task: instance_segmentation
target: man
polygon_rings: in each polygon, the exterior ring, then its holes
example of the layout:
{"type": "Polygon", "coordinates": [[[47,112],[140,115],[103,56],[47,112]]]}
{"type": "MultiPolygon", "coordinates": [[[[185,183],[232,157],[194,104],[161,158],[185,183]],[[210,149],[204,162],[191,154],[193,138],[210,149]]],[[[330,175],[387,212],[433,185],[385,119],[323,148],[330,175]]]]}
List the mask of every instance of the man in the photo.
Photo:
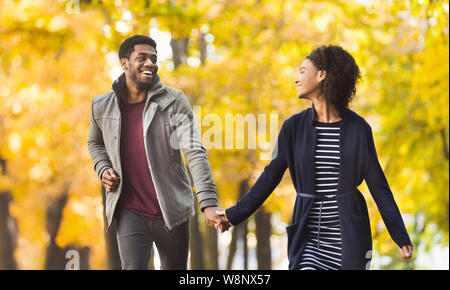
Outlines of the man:
{"type": "MultiPolygon", "coordinates": [[[[224,219],[218,216],[217,197],[216,189],[207,157],[195,124],[191,107],[183,92],[163,85],[158,74],[156,42],[148,36],[135,35],[125,40],[120,46],[119,57],[124,73],[113,82],[112,89],[108,93],[94,98],[91,106],[90,129],[88,144],[89,152],[94,162],[94,168],[106,190],[106,213],[109,229],[114,218],[117,222],[117,237],[122,269],[147,269],[153,243],[155,243],[161,260],[161,269],[186,269],[189,245],[189,220],[195,213],[193,192],[181,152],[182,150],[189,166],[200,206],[209,224],[213,224],[217,229],[224,219]]],[[[228,227],[224,223],[225,231],[228,227]]]]}

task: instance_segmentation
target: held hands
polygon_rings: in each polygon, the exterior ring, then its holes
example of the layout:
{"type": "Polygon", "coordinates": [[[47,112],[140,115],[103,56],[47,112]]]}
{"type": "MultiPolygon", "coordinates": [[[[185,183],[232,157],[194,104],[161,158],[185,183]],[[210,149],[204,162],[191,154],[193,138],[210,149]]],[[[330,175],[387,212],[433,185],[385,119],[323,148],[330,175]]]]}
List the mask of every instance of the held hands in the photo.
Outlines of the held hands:
{"type": "Polygon", "coordinates": [[[207,207],[209,208],[205,208],[204,212],[206,220],[207,220],[208,224],[213,225],[216,229],[220,229],[222,233],[228,230],[232,225],[228,220],[227,218],[224,210],[218,207],[207,207]]]}
{"type": "Polygon", "coordinates": [[[222,233],[227,230],[231,227],[234,226],[229,221],[226,215],[226,214],[225,210],[219,209],[221,210],[216,211],[217,215],[223,220],[225,221],[219,225],[219,229],[220,227],[222,233]]]}
{"type": "Polygon", "coordinates": [[[112,168],[109,168],[103,172],[101,182],[102,180],[102,184],[108,192],[114,191],[117,187],[120,181],[120,178],[117,176],[112,168]]]}

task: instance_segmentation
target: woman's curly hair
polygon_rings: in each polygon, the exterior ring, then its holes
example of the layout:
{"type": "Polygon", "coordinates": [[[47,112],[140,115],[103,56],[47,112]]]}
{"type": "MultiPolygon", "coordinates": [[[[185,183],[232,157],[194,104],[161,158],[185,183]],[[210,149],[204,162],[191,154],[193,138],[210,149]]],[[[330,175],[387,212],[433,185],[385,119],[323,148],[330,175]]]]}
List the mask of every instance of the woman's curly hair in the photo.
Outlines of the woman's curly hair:
{"type": "Polygon", "coordinates": [[[354,98],[356,91],[356,85],[360,78],[360,70],[352,56],[340,46],[328,45],[330,46],[321,46],[312,51],[306,58],[310,59],[317,69],[326,71],[326,76],[324,80],[320,82],[319,86],[321,94],[325,97],[326,101],[329,102],[337,108],[340,112],[344,112],[348,108],[349,104],[354,98]]]}

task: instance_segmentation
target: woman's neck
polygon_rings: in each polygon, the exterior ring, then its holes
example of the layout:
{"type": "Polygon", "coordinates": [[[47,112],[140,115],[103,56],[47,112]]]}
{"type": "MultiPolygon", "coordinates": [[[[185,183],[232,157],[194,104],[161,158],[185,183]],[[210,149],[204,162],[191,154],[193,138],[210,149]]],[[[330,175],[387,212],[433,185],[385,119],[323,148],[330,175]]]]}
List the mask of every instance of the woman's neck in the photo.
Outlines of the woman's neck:
{"type": "Polygon", "coordinates": [[[340,121],[343,118],[341,118],[338,110],[332,105],[326,102],[325,100],[317,98],[312,99],[316,113],[316,121],[326,123],[331,123],[340,121]]]}

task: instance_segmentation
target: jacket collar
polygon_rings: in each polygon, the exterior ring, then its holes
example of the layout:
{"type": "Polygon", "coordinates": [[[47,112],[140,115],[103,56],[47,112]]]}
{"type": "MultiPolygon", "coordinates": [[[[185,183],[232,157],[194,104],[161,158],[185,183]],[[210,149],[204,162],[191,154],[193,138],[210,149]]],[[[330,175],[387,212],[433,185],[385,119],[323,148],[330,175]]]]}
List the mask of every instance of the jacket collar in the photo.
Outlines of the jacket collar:
{"type": "MultiPolygon", "coordinates": [[[[313,102],[312,105],[308,110],[308,114],[307,118],[309,123],[312,125],[313,125],[314,121],[316,118],[317,113],[313,102]]],[[[339,114],[342,120],[342,124],[343,123],[350,117],[350,109],[346,108],[347,109],[343,112],[339,112],[339,114]]]]}
{"type": "MultiPolygon", "coordinates": [[[[122,73],[112,84],[112,88],[115,93],[117,98],[119,98],[120,94],[122,94],[124,89],[125,89],[126,85],[125,73],[122,73]]],[[[148,99],[160,92],[160,91],[164,89],[164,85],[161,83],[160,78],[158,74],[155,75],[157,76],[153,79],[152,84],[152,85],[148,90],[147,95],[147,99],[148,99]]]]}

